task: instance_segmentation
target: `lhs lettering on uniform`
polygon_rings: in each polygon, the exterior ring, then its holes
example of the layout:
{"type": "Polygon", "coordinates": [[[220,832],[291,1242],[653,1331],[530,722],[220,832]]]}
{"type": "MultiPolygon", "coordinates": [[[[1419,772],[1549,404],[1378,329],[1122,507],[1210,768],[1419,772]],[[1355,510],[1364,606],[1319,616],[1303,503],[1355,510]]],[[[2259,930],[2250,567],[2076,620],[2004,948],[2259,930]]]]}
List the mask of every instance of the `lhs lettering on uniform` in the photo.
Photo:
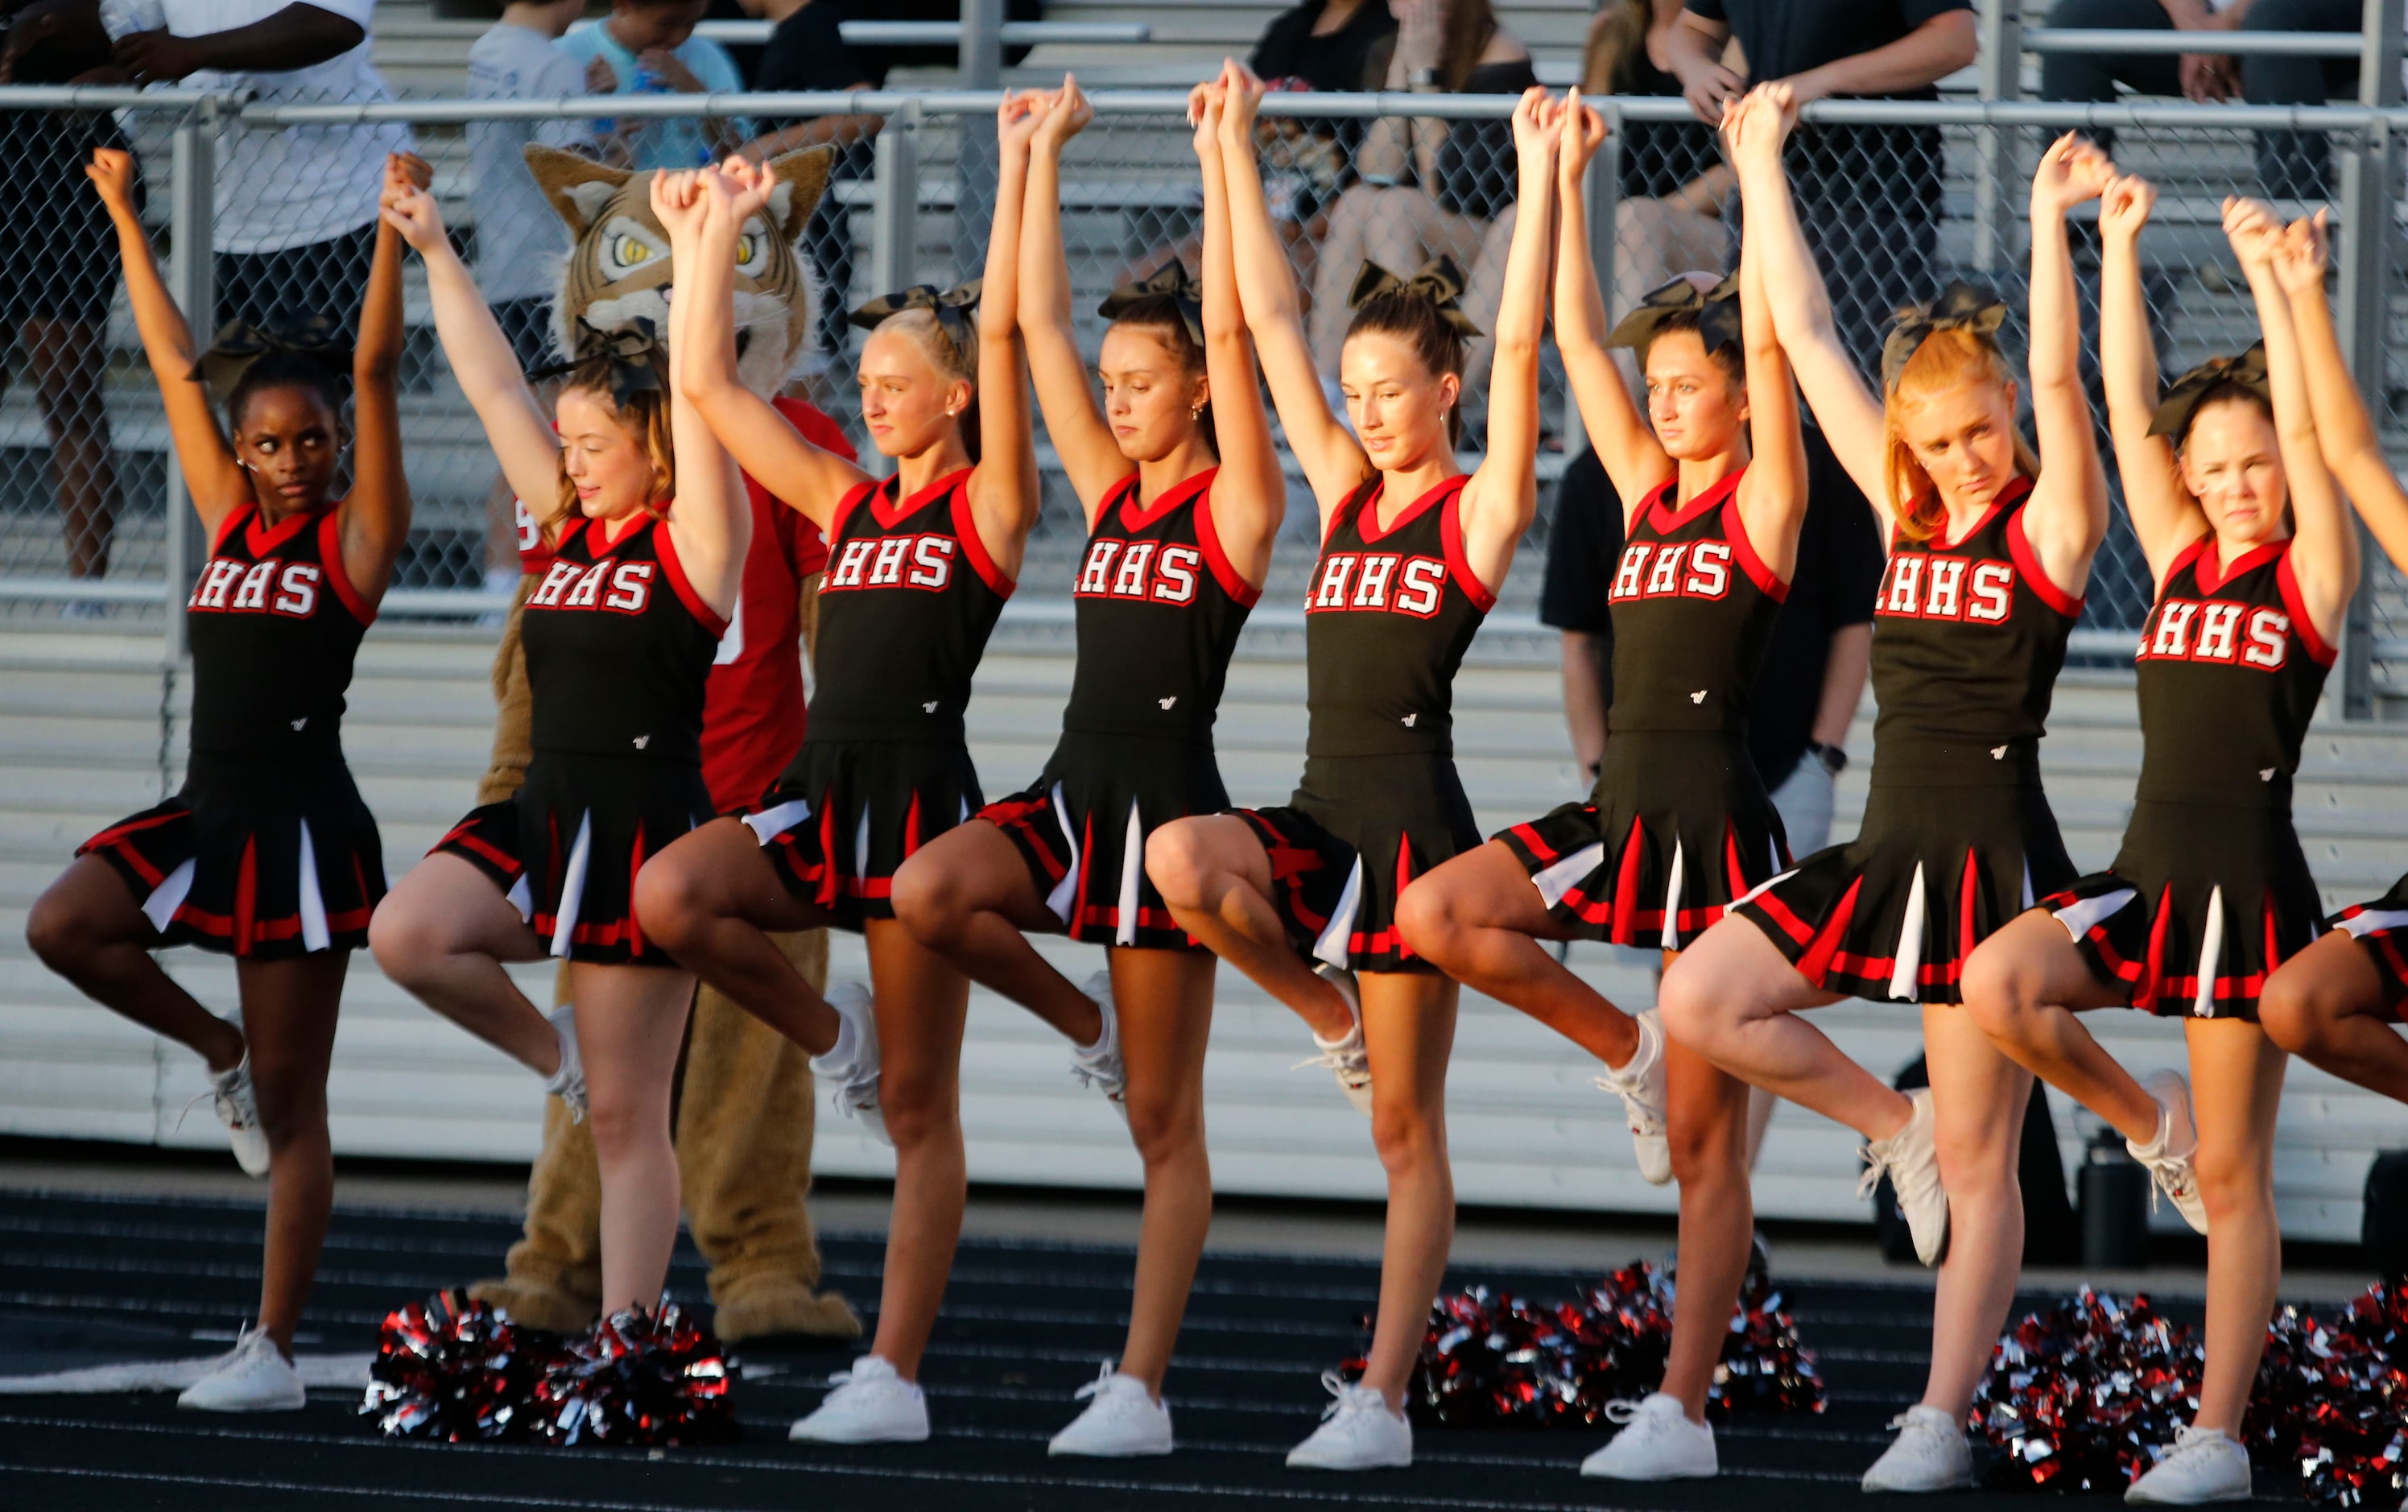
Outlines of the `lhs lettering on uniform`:
{"type": "Polygon", "coordinates": [[[639,615],[645,611],[655,577],[656,563],[649,561],[614,562],[609,559],[590,564],[556,559],[527,601],[527,607],[552,610],[595,610],[639,615]]]}
{"type": "Polygon", "coordinates": [[[844,541],[823,583],[823,592],[900,588],[939,593],[949,585],[960,543],[952,536],[926,534],[863,538],[844,541]]]}
{"type": "Polygon", "coordinates": [[[2178,661],[2243,666],[2268,671],[2278,670],[2286,664],[2291,630],[2290,615],[2279,609],[2213,600],[2169,599],[2162,600],[2154,610],[2136,654],[2136,660],[2178,661]]]}
{"type": "Polygon", "coordinates": [[[314,612],[322,578],[322,567],[310,562],[285,563],[276,557],[251,562],[215,557],[206,564],[188,600],[188,610],[195,612],[261,612],[305,619],[314,612]]]}
{"type": "Polygon", "coordinates": [[[1074,590],[1074,597],[1183,605],[1194,602],[1203,558],[1198,547],[1153,541],[1098,538],[1090,541],[1074,590]]]}
{"type": "Polygon", "coordinates": [[[1877,601],[1877,612],[1885,616],[1991,624],[2002,624],[2011,616],[2015,571],[2011,562],[1942,555],[1911,551],[1894,552],[1885,571],[1877,601]]]}
{"type": "Polygon", "coordinates": [[[1726,597],[1730,585],[1732,551],[1728,542],[1717,540],[1678,542],[1640,541],[1626,546],[1617,564],[1609,597],[1611,602],[1666,598],[1686,598],[1717,600],[1726,597]]]}
{"type": "Polygon", "coordinates": [[[1307,601],[1307,613],[1340,612],[1394,612],[1420,618],[1433,617],[1441,606],[1447,572],[1446,561],[1440,557],[1371,553],[1332,553],[1320,559],[1307,601]]]}

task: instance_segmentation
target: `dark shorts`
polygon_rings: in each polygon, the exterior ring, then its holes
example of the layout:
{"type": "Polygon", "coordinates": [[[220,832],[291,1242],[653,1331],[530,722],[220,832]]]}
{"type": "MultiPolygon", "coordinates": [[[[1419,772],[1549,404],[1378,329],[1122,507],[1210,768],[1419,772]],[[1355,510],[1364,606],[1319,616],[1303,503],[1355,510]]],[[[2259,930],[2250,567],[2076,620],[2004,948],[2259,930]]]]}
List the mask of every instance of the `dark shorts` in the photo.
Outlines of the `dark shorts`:
{"type": "Polygon", "coordinates": [[[273,252],[251,253],[217,252],[214,259],[216,324],[241,319],[258,324],[319,313],[332,318],[351,339],[355,333],[373,256],[376,228],[373,223],[334,238],[273,252]]]}
{"type": "Polygon", "coordinates": [[[117,240],[108,214],[82,171],[96,148],[127,145],[108,113],[6,111],[0,117],[0,339],[27,320],[68,322],[96,327],[104,325],[121,276],[117,240]]]}

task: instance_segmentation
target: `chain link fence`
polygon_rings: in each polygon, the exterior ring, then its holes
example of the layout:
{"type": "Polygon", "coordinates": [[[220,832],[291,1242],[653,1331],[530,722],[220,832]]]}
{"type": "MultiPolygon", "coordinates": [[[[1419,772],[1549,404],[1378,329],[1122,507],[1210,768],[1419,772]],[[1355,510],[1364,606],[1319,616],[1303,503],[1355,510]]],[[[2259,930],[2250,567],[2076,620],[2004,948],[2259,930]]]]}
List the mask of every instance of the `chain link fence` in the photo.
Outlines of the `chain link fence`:
{"type": "MultiPolygon", "coordinates": [[[[156,391],[125,308],[113,238],[79,167],[94,146],[128,145],[141,163],[149,223],[187,307],[206,293],[214,321],[318,311],[354,323],[372,244],[377,165],[404,144],[428,157],[447,220],[526,361],[545,360],[567,234],[520,163],[529,140],[639,167],[678,163],[800,122],[818,122],[842,143],[838,174],[801,238],[824,312],[794,370],[798,390],[855,429],[847,308],[899,283],[975,278],[984,258],[994,184],[993,95],[626,96],[567,102],[418,101],[369,105],[0,90],[0,184],[14,200],[1,307],[14,339],[0,403],[0,614],[150,621],[166,614],[168,580],[192,569],[156,391]],[[208,273],[176,247],[179,205],[208,273]]],[[[2143,273],[2168,372],[2254,340],[2255,316],[2219,227],[2225,194],[2267,193],[2287,215],[2320,205],[2386,116],[2363,109],[2026,105],[1822,105],[1792,145],[1792,180],[1845,338],[1870,372],[1890,311],[1959,276],[1993,287],[2017,313],[2007,338],[2022,348],[2028,173],[2057,131],[2082,125],[2160,189],[2143,273]]],[[[1469,313],[1489,326],[1516,209],[1508,96],[1270,96],[1256,141],[1273,212],[1308,301],[1308,335],[1333,392],[1349,285],[1365,258],[1407,273],[1443,252],[1466,273],[1469,313]]],[[[1095,351],[1102,295],[1177,256],[1195,268],[1202,201],[1181,94],[1129,92],[1096,96],[1097,120],[1065,151],[1064,223],[1082,341],[1095,351]]],[[[438,349],[415,261],[409,266],[402,402],[417,520],[393,606],[403,612],[483,613],[513,566],[507,491],[438,349]]],[[[1676,99],[1606,99],[1614,129],[1591,180],[1592,244],[1616,313],[1673,273],[1731,266],[1738,209],[1713,135],[1676,99]]],[[[2093,655],[2117,655],[2147,608],[2147,575],[2119,512],[2085,613],[2093,655]]],[[[2387,566],[2372,573],[2362,614],[2376,696],[2408,694],[2408,594],[2387,566]]],[[[1081,531],[1077,504],[1049,465],[1046,509],[1024,576],[1034,596],[1066,588],[1081,531]]],[[[1542,375],[1542,477],[1584,443],[1552,349],[1542,375]]],[[[1271,597],[1302,590],[1313,519],[1299,480],[1271,597]]],[[[1553,506],[1545,496],[1505,605],[1532,607],[1553,506]]],[[[2086,220],[2073,237],[2086,328],[2095,329],[2099,260],[2086,220]]],[[[1466,397],[1468,447],[1482,435],[1486,359],[1475,350],[1466,397]]],[[[2388,363],[2369,392],[2399,440],[2401,376],[2388,363]]],[[[2399,202],[2396,171],[2383,181],[2384,235],[2399,202]]]]}

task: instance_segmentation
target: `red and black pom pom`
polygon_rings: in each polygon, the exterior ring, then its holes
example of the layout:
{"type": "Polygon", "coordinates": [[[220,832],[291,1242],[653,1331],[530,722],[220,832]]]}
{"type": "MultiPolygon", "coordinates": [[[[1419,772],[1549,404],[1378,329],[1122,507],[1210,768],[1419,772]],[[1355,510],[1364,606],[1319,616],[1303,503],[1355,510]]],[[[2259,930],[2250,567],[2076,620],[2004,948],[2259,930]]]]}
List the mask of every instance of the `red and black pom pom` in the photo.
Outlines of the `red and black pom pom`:
{"type": "Polygon", "coordinates": [[[531,1404],[537,1385],[566,1347],[560,1335],[519,1326],[499,1310],[455,1289],[395,1310],[385,1318],[362,1409],[387,1435],[446,1442],[524,1440],[533,1434],[531,1404]]]}

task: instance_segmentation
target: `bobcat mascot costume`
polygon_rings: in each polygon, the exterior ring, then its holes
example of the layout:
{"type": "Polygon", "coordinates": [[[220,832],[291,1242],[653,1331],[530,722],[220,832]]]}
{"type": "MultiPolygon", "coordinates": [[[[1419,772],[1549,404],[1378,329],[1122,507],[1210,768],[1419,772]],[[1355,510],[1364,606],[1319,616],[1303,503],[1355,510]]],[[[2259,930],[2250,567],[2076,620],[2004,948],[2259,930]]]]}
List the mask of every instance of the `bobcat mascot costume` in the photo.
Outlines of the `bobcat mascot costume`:
{"type": "MultiPolygon", "coordinates": [[[[697,993],[678,1090],[675,1134],[684,1204],[695,1241],[707,1260],[718,1335],[727,1344],[778,1334],[856,1337],[862,1326],[841,1296],[817,1291],[822,1263],[805,1205],[813,1140],[813,1080],[803,1051],[706,986],[697,993]]],[[[666,329],[667,237],[648,206],[650,173],[610,168],[574,154],[533,145],[524,150],[532,173],[574,238],[552,316],[555,343],[567,351],[580,319],[606,330],[643,317],[666,329]]],[[[567,1332],[588,1327],[599,1311],[598,1171],[592,1135],[557,1099],[548,1099],[542,1148],[532,1170],[523,1236],[509,1252],[506,1277],[475,1284],[470,1292],[529,1325],[567,1332]]],[[[781,183],[765,212],[775,234],[742,244],[736,293],[740,377],[760,395],[775,396],[803,359],[818,311],[797,243],[829,177],[830,149],[786,153],[769,164],[781,183]]],[[[492,673],[500,711],[491,765],[476,801],[498,801],[518,790],[530,753],[529,698],[518,607],[512,608],[492,673]]],[[[815,986],[825,982],[826,934],[815,930],[779,938],[792,959],[815,986]]],[[[800,614],[808,636],[815,621],[815,583],[803,585],[800,614]]]]}

